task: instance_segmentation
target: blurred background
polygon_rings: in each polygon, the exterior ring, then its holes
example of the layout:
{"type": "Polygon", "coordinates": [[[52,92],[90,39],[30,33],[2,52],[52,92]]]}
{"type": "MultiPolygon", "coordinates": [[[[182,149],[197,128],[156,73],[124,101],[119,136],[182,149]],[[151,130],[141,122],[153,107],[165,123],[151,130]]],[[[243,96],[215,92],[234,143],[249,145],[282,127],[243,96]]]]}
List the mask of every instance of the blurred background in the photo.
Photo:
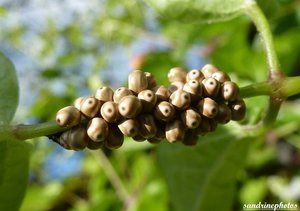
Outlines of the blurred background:
{"type": "MultiPolygon", "coordinates": [[[[219,23],[195,22],[187,23],[177,19],[168,19],[158,14],[146,2],[137,0],[97,0],[83,1],[61,0],[0,0],[0,49],[12,60],[16,67],[20,85],[20,102],[14,122],[31,124],[53,120],[58,109],[72,103],[76,97],[93,94],[98,87],[106,85],[115,89],[126,84],[128,73],[135,68],[153,73],[159,84],[167,84],[167,73],[173,66],[181,66],[189,70],[194,68],[199,69],[206,63],[213,63],[227,73],[241,86],[266,80],[266,70],[265,57],[255,28],[247,16],[242,16],[229,21],[219,23]]],[[[21,210],[167,210],[172,209],[170,203],[170,192],[160,163],[157,151],[163,154],[164,147],[135,142],[130,139],[125,140],[124,146],[114,151],[105,150],[92,152],[87,150],[80,152],[67,151],[45,137],[31,141],[34,147],[31,159],[29,186],[21,210]]],[[[244,168],[237,173],[237,191],[233,200],[233,210],[240,210],[244,203],[290,201],[300,203],[300,145],[299,122],[300,116],[298,95],[284,104],[274,129],[251,144],[244,168]]],[[[283,71],[289,76],[299,75],[300,67],[300,0],[259,0],[258,2],[270,22],[283,71]]],[[[247,98],[248,116],[241,124],[253,124],[259,120],[266,104],[267,97],[247,98]]],[[[231,123],[215,132],[234,129],[235,125],[231,123]]]]}

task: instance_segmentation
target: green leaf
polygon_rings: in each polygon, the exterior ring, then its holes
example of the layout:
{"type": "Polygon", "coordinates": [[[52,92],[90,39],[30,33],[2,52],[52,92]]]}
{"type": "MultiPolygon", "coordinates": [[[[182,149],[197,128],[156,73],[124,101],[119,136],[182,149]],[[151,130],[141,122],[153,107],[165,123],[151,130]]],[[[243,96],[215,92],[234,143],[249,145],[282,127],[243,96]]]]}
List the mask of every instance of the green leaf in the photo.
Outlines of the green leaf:
{"type": "Polygon", "coordinates": [[[245,0],[225,0],[227,1],[219,0],[195,0],[197,1],[189,0],[164,0],[160,1],[154,0],[146,0],[146,2],[156,9],[162,18],[170,20],[171,19],[176,20],[182,22],[215,22],[227,20],[235,17],[240,14],[245,7],[245,0]]]}
{"type": "Polygon", "coordinates": [[[247,180],[241,189],[239,196],[242,203],[243,204],[258,203],[262,201],[266,198],[266,196],[268,193],[268,179],[265,177],[258,177],[260,178],[251,179],[247,180]]]}
{"type": "Polygon", "coordinates": [[[232,202],[234,198],[236,175],[243,165],[247,154],[249,143],[249,139],[245,140],[238,140],[231,134],[223,130],[219,130],[214,133],[200,138],[197,147],[188,147],[177,144],[172,145],[167,143],[159,145],[158,156],[160,166],[169,188],[172,210],[190,210],[188,211],[204,210],[208,211],[213,210],[223,210],[221,211],[231,210],[232,202]]]}
{"type": "MultiPolygon", "coordinates": [[[[18,142],[14,140],[2,140],[0,143],[0,210],[9,210],[11,211],[18,210],[22,201],[26,190],[28,178],[29,158],[30,144],[23,142],[18,142]]],[[[9,59],[0,52],[0,97],[1,95],[0,104],[0,123],[7,124],[11,121],[15,113],[18,103],[18,82],[14,66],[9,59]]]]}
{"type": "Polygon", "coordinates": [[[11,211],[18,210],[20,206],[24,196],[26,190],[28,178],[29,158],[30,149],[30,145],[24,142],[8,141],[2,141],[0,144],[0,206],[0,210],[7,210],[11,211]]]}
{"type": "Polygon", "coordinates": [[[14,66],[10,60],[4,55],[0,52],[0,97],[1,95],[0,104],[0,124],[7,123],[5,124],[9,123],[12,119],[15,113],[18,103],[19,94],[18,91],[18,82],[15,69],[14,66]]]}
{"type": "Polygon", "coordinates": [[[64,184],[59,181],[55,181],[57,182],[50,182],[46,184],[31,184],[26,193],[26,195],[21,206],[20,211],[37,210],[50,210],[55,204],[58,201],[63,197],[64,184]]]}
{"type": "Polygon", "coordinates": [[[157,51],[153,52],[150,52],[144,55],[144,60],[140,68],[141,69],[146,72],[150,72],[154,75],[157,82],[157,84],[168,86],[169,85],[169,81],[168,81],[166,76],[167,76],[169,70],[173,67],[179,66],[180,67],[184,66],[183,61],[179,61],[173,58],[171,53],[173,53],[170,51],[157,51]]]}

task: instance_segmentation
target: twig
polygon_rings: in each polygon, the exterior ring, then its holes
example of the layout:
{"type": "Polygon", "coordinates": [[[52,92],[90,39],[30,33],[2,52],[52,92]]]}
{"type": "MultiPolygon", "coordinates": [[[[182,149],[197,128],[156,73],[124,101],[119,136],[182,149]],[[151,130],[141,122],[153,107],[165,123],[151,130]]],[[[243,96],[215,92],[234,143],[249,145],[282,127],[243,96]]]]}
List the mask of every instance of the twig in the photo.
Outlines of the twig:
{"type": "Polygon", "coordinates": [[[131,204],[132,198],[131,196],[123,184],[122,181],[116,172],[108,159],[101,149],[96,151],[98,152],[92,151],[90,151],[91,154],[103,169],[108,179],[111,183],[116,191],[116,193],[121,200],[123,201],[124,207],[129,207],[129,204],[131,204]]]}

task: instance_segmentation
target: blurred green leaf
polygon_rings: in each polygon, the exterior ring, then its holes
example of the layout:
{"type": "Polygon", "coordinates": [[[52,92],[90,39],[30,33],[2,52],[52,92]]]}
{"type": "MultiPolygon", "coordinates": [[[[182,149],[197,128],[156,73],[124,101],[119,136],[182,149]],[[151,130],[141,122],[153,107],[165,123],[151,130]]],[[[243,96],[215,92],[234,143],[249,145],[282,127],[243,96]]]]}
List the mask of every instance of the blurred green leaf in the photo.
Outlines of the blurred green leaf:
{"type": "Polygon", "coordinates": [[[7,12],[5,7],[1,6],[0,7],[0,16],[4,16],[7,12]]]}
{"type": "Polygon", "coordinates": [[[81,39],[82,34],[81,36],[81,30],[80,25],[75,24],[71,24],[73,25],[68,26],[64,31],[68,37],[69,38],[68,40],[74,45],[78,45],[79,47],[81,43],[81,39]]]}
{"type": "Polygon", "coordinates": [[[235,191],[235,187],[236,175],[243,165],[248,151],[248,147],[250,143],[250,139],[239,140],[231,134],[226,131],[221,129],[214,133],[205,137],[200,137],[198,145],[191,148],[176,144],[172,145],[167,143],[163,144],[159,147],[159,162],[163,173],[166,179],[170,193],[171,202],[173,210],[187,210],[191,211],[202,210],[223,210],[221,211],[231,210],[235,191]]]}
{"type": "MultiPolygon", "coordinates": [[[[291,28],[283,34],[279,34],[275,39],[275,43],[276,47],[278,50],[278,54],[280,57],[281,64],[283,68],[283,71],[289,76],[293,74],[294,75],[299,73],[299,69],[300,49],[300,40],[298,39],[300,31],[299,27],[293,27],[295,28],[291,28]],[[293,40],[293,44],[288,44],[288,40],[293,40]]],[[[298,25],[299,26],[300,22],[298,25]]]]}
{"type": "Polygon", "coordinates": [[[175,66],[183,67],[183,61],[179,61],[171,57],[172,53],[171,51],[157,51],[155,52],[150,52],[144,55],[143,61],[141,67],[139,68],[143,70],[143,71],[152,73],[155,77],[157,84],[164,85],[168,86],[169,82],[167,78],[167,75],[169,71],[172,67],[177,67],[175,66]]]}
{"type": "Polygon", "coordinates": [[[18,103],[19,93],[18,82],[15,69],[13,64],[12,63],[5,55],[0,52],[0,97],[1,95],[0,104],[0,123],[9,123],[12,119],[16,110],[18,103]]]}
{"type": "Polygon", "coordinates": [[[63,186],[64,185],[59,182],[54,182],[43,185],[40,185],[32,184],[28,190],[25,197],[21,207],[20,210],[24,211],[29,210],[48,210],[57,201],[59,201],[59,197],[61,197],[63,190],[63,186]]]}
{"type": "Polygon", "coordinates": [[[57,111],[61,108],[67,105],[71,104],[74,99],[74,96],[70,93],[69,92],[66,94],[62,96],[58,96],[54,94],[49,90],[47,89],[42,89],[36,101],[31,107],[31,111],[32,115],[37,116],[41,119],[39,120],[47,121],[45,120],[53,119],[57,111]]]}
{"type": "MultiPolygon", "coordinates": [[[[237,74],[242,77],[256,81],[260,81],[265,80],[266,76],[267,70],[264,53],[259,41],[255,39],[254,41],[250,40],[249,35],[251,28],[247,19],[242,18],[236,19],[227,23],[222,24],[218,24],[218,30],[214,32],[215,36],[215,42],[216,49],[213,51],[211,56],[213,63],[217,64],[223,71],[228,72],[233,72],[237,74]],[[222,34],[222,30],[227,32],[223,33],[222,34]],[[229,30],[225,29],[229,27],[229,30]],[[229,26],[232,24],[234,26],[229,26]]],[[[213,26],[210,28],[214,28],[213,26]]]]}
{"type": "Polygon", "coordinates": [[[277,15],[278,15],[280,6],[283,6],[281,5],[280,5],[280,1],[276,0],[277,1],[271,0],[256,0],[257,3],[264,13],[264,14],[270,18],[270,19],[277,15]]]}
{"type": "Polygon", "coordinates": [[[182,22],[182,21],[187,22],[213,22],[224,21],[235,17],[241,13],[245,6],[245,0],[229,0],[225,1],[221,0],[199,0],[195,1],[189,0],[165,0],[161,1],[151,0],[147,0],[145,1],[155,8],[164,19],[171,19],[176,20],[182,22]]]}
{"type": "Polygon", "coordinates": [[[256,123],[263,117],[265,108],[267,104],[267,97],[263,96],[256,96],[258,97],[254,97],[245,99],[245,102],[247,106],[247,111],[245,119],[244,118],[243,122],[246,122],[250,124],[254,124],[256,123]]]}
{"type": "Polygon", "coordinates": [[[76,62],[80,56],[80,52],[76,52],[74,51],[72,52],[71,52],[67,54],[65,54],[60,57],[59,56],[58,63],[61,64],[71,64],[76,62]]]}
{"type": "Polygon", "coordinates": [[[58,77],[61,76],[61,70],[56,68],[48,68],[50,69],[46,69],[41,72],[41,75],[45,78],[49,79],[53,79],[58,77]]]}
{"type": "Polygon", "coordinates": [[[267,178],[263,177],[260,177],[260,178],[249,180],[247,181],[241,190],[240,196],[242,204],[257,203],[264,201],[265,196],[267,195],[268,189],[267,178]]]}
{"type": "Polygon", "coordinates": [[[165,183],[161,180],[156,179],[152,179],[143,189],[137,201],[134,205],[132,209],[133,211],[137,211],[141,210],[146,211],[154,211],[152,210],[159,211],[164,211],[168,210],[167,198],[167,194],[165,186],[165,183]],[[155,202],[155,203],[152,202],[156,201],[155,202]]]}
{"type": "Polygon", "coordinates": [[[28,179],[29,160],[30,150],[30,145],[24,142],[8,141],[2,141],[0,144],[0,210],[6,210],[13,211],[18,210],[21,204],[26,191],[28,179]]]}
{"type": "Polygon", "coordinates": [[[276,148],[273,146],[266,147],[264,143],[265,139],[258,139],[253,142],[251,148],[250,146],[248,157],[246,163],[248,169],[255,172],[263,171],[273,167],[276,163],[277,159],[276,148]]]}

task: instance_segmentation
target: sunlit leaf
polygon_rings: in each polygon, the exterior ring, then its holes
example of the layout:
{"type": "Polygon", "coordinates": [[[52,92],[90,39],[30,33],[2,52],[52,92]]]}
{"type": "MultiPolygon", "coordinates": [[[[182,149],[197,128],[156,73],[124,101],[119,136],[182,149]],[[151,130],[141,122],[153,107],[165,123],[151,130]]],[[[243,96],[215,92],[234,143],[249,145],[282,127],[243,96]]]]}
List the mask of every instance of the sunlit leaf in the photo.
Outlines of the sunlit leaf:
{"type": "Polygon", "coordinates": [[[221,0],[199,0],[195,1],[189,0],[165,0],[161,1],[151,0],[146,0],[149,4],[157,10],[163,19],[171,19],[183,22],[212,22],[223,21],[234,17],[240,14],[243,9],[244,9],[245,5],[245,0],[229,0],[225,1],[221,0]]]}
{"type": "Polygon", "coordinates": [[[61,196],[63,185],[61,182],[51,182],[53,183],[49,183],[46,185],[39,185],[33,184],[29,186],[31,187],[27,190],[26,195],[21,206],[20,211],[35,210],[49,210],[51,206],[53,206],[57,200],[58,201],[61,196]]]}
{"type": "Polygon", "coordinates": [[[247,153],[249,144],[249,140],[237,140],[234,136],[223,130],[219,130],[218,133],[204,137],[200,137],[197,147],[186,147],[179,144],[172,145],[167,143],[160,146],[158,151],[160,165],[167,182],[170,192],[170,197],[173,210],[187,210],[191,211],[202,210],[223,210],[221,211],[231,210],[232,203],[234,198],[236,175],[238,171],[243,166],[247,153]]]}
{"type": "Polygon", "coordinates": [[[14,66],[10,60],[4,55],[0,52],[0,97],[1,95],[0,102],[0,123],[9,123],[13,117],[17,107],[19,94],[18,93],[18,82],[15,69],[14,66]]]}
{"type": "Polygon", "coordinates": [[[268,184],[267,183],[267,179],[264,177],[260,177],[262,178],[259,178],[247,181],[244,186],[241,190],[240,195],[241,200],[243,204],[256,203],[260,203],[258,202],[263,201],[267,194],[267,188],[268,184]]]}

